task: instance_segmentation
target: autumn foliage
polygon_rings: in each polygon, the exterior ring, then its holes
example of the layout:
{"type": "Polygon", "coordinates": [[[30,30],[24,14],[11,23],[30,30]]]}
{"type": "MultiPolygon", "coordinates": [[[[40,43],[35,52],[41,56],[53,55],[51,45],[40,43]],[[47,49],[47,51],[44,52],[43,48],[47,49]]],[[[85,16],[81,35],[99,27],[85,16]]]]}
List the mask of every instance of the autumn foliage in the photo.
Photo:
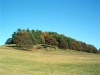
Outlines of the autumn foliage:
{"type": "Polygon", "coordinates": [[[10,43],[8,44],[14,43],[20,48],[24,49],[28,49],[32,48],[34,44],[45,44],[45,46],[49,45],[50,46],[55,46],[59,48],[64,49],[64,50],[69,49],[81,51],[92,53],[96,53],[99,51],[94,46],[90,44],[86,44],[85,42],[74,40],[76,39],[71,38],[61,34],[59,34],[55,32],[43,32],[40,30],[28,30],[30,29],[24,30],[18,29],[17,31],[12,34],[12,38],[7,39],[7,42],[5,43],[10,43]]]}

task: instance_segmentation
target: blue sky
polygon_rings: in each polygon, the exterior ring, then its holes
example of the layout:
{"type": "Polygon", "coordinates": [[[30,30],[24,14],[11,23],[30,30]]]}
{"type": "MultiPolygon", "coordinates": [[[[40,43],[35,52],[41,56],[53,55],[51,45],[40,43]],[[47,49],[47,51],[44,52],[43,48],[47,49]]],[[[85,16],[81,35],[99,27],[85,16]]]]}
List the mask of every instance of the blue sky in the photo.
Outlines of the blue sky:
{"type": "Polygon", "coordinates": [[[3,45],[7,39],[7,38],[11,37],[12,33],[18,29],[19,28],[23,29],[27,29],[27,28],[36,30],[36,29],[44,31],[51,31],[56,32],[60,34],[64,34],[65,35],[73,38],[80,41],[86,42],[87,44],[91,44],[98,48],[100,48],[100,12],[100,0],[0,0],[0,45],[3,45]]]}

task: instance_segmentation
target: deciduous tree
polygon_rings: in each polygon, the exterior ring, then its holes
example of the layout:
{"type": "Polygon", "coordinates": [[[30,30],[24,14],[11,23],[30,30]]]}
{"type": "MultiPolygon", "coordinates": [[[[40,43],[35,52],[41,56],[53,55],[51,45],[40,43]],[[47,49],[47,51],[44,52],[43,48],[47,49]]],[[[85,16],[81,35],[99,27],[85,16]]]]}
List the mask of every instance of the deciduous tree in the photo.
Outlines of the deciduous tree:
{"type": "Polygon", "coordinates": [[[33,46],[33,42],[32,37],[30,33],[26,31],[21,31],[23,30],[19,31],[16,33],[16,39],[15,40],[18,47],[22,49],[28,50],[32,48],[33,46]]]}

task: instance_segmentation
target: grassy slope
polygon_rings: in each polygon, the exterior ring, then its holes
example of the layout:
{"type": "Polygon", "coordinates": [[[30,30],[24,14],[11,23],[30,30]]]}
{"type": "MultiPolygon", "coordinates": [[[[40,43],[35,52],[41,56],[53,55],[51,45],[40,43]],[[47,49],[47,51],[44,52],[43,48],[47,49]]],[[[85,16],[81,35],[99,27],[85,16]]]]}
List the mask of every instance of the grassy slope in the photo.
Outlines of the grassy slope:
{"type": "Polygon", "coordinates": [[[25,51],[13,49],[12,47],[1,46],[3,47],[0,47],[0,75],[99,75],[100,73],[100,54],[95,54],[82,52],[78,51],[68,50],[53,50],[52,48],[52,51],[47,51],[43,49],[44,50],[35,50],[35,49],[32,51],[25,51]]]}

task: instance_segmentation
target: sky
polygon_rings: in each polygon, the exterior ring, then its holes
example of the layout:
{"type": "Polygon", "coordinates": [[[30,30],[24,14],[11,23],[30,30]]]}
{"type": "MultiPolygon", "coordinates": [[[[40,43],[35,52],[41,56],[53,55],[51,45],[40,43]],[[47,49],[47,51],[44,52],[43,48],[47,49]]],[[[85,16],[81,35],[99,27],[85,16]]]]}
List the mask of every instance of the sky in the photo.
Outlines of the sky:
{"type": "Polygon", "coordinates": [[[86,44],[91,44],[95,46],[98,50],[100,47],[100,0],[0,0],[0,45],[6,44],[5,43],[7,39],[12,37],[13,32],[17,31],[18,28],[25,29],[29,28],[30,30],[32,29],[36,30],[36,29],[44,31],[49,31],[56,32],[60,34],[63,34],[67,36],[75,39],[81,41],[88,43],[86,44]]]}

